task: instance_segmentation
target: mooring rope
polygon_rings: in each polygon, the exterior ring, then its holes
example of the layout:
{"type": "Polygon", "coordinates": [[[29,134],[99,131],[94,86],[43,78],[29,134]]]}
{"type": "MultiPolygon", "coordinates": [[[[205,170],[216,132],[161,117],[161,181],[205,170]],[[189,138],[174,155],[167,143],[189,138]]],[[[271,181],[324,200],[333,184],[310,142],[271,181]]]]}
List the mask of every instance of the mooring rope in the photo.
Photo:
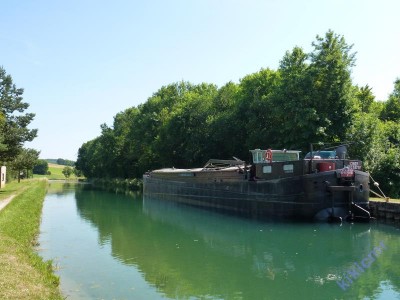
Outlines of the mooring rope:
{"type": "Polygon", "coordinates": [[[378,193],[370,189],[370,192],[374,194],[374,195],[379,197],[380,198],[384,199],[384,197],[378,193]]]}
{"type": "Polygon", "coordinates": [[[376,195],[381,198],[388,199],[381,189],[380,190],[379,183],[375,181],[371,175],[370,176],[370,177],[372,180],[375,187],[377,187],[381,194],[382,195],[380,195],[372,190],[369,190],[376,195]]]}

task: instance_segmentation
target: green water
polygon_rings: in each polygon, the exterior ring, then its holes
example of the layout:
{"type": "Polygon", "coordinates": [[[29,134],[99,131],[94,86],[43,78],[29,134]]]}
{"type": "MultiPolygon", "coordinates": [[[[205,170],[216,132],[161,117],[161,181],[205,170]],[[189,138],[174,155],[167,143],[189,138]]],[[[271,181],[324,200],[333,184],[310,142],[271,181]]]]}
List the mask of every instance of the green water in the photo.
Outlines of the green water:
{"type": "Polygon", "coordinates": [[[127,196],[91,190],[81,185],[63,185],[51,183],[44,203],[40,239],[40,254],[46,259],[53,259],[61,280],[61,290],[68,299],[400,299],[400,230],[393,226],[376,223],[370,224],[346,224],[341,225],[267,222],[260,222],[148,199],[143,200],[142,196],[127,196]],[[346,274],[357,264],[364,271],[353,272],[353,278],[346,278],[346,274]],[[375,254],[369,257],[375,246],[375,254]]]}

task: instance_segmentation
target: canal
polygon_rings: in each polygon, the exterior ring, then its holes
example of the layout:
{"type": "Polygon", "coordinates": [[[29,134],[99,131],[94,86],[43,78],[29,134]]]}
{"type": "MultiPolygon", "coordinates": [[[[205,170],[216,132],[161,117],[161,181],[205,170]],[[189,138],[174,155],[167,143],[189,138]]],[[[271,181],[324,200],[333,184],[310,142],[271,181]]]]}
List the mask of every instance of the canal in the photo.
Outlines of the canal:
{"type": "Polygon", "coordinates": [[[149,199],[143,199],[143,195],[129,196],[90,189],[89,185],[50,183],[44,204],[41,228],[39,254],[46,260],[52,260],[61,281],[60,286],[63,294],[69,299],[400,299],[400,229],[393,226],[378,223],[364,224],[341,224],[262,222],[149,199]]]}

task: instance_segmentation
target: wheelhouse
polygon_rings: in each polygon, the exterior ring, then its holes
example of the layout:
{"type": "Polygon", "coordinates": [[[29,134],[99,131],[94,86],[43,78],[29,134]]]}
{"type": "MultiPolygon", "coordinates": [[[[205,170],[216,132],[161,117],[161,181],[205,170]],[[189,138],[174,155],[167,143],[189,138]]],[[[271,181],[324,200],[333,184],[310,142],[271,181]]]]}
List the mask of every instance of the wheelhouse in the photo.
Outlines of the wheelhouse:
{"type": "Polygon", "coordinates": [[[272,150],[270,149],[266,150],[257,149],[249,151],[252,153],[252,159],[254,164],[258,164],[271,162],[275,162],[294,161],[299,160],[300,155],[301,151],[285,150],[272,150]],[[271,153],[271,158],[269,162],[267,153],[271,153]]]}

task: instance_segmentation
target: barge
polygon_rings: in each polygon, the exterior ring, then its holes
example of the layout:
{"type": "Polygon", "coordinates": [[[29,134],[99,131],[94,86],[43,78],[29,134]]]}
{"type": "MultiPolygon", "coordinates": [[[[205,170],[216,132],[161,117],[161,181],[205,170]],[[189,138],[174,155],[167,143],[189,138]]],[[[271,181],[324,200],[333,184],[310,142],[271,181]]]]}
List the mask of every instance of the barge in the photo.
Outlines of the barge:
{"type": "Polygon", "coordinates": [[[143,192],[145,197],[181,203],[194,206],[236,213],[260,219],[271,218],[330,221],[353,220],[367,221],[371,218],[368,210],[369,198],[369,173],[362,171],[362,161],[346,158],[347,147],[341,146],[333,150],[317,151],[310,151],[304,159],[300,159],[300,151],[286,150],[258,149],[250,150],[252,161],[250,165],[240,159],[226,160],[210,159],[203,168],[186,169],[168,168],[154,170],[143,175],[143,192]]]}

